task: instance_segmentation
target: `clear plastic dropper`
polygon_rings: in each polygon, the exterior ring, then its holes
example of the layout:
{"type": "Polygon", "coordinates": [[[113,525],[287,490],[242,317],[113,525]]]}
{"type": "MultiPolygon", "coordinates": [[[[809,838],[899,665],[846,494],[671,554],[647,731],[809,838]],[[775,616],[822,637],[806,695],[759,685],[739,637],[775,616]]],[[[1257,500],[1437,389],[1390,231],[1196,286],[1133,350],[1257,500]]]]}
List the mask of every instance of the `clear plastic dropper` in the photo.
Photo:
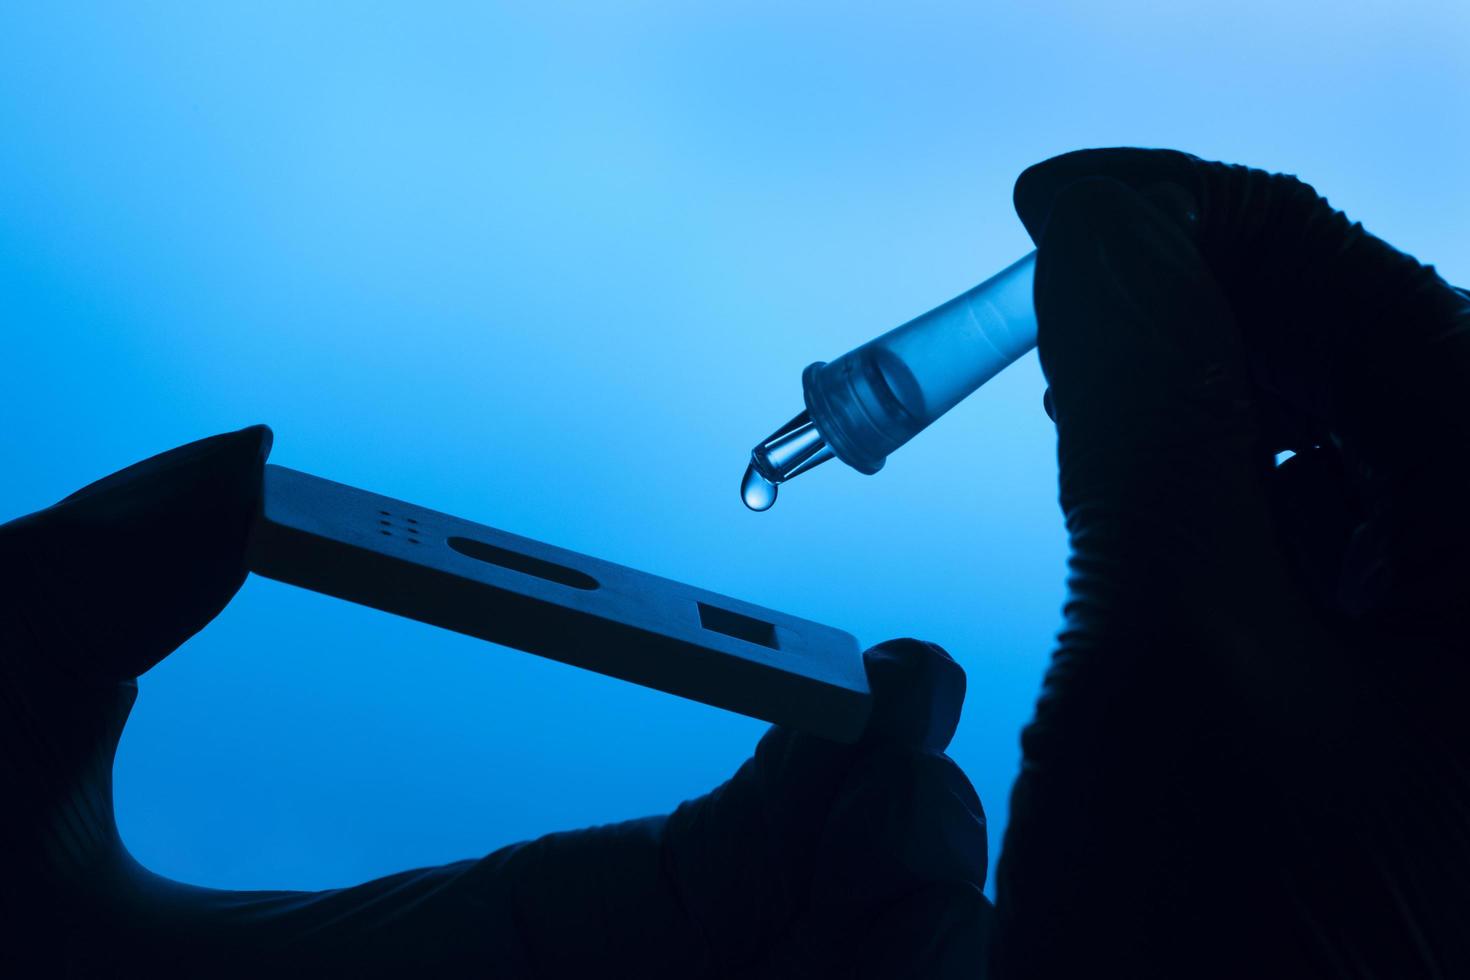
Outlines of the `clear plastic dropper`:
{"type": "Polygon", "coordinates": [[[752,510],[767,510],[775,501],[778,485],[834,457],[865,474],[877,473],[891,453],[1037,344],[1032,293],[1036,252],[1031,252],[977,287],[833,360],[811,364],[802,374],[806,409],[755,447],[741,486],[741,498],[752,510]]]}

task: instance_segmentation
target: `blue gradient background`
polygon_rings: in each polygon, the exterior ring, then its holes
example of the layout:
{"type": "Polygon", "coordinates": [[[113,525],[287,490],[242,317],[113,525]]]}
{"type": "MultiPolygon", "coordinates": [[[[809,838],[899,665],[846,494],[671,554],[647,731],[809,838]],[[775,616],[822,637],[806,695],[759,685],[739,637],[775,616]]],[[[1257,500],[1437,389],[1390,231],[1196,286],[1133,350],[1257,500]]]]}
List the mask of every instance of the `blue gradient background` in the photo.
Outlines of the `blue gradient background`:
{"type": "MultiPolygon", "coordinates": [[[[953,752],[981,790],[998,847],[1024,724],[1060,617],[1064,550],[1039,370],[1028,356],[867,479],[833,464],[793,484],[770,514],[746,513],[735,490],[750,445],[799,407],[799,372],[971,286],[1030,247],[1008,204],[1013,176],[1028,163],[1083,145],[1164,145],[1301,174],[1374,230],[1461,282],[1470,279],[1469,7],[1462,3],[1119,3],[661,4],[7,4],[0,14],[0,460],[0,516],[28,512],[129,461],[219,430],[265,420],[277,431],[276,461],[844,627],[868,643],[907,633],[943,643],[969,670],[971,693],[953,752]]],[[[662,811],[718,783],[747,755],[761,724],[264,580],[252,580],[215,624],[146,677],[117,762],[117,814],[127,845],[153,870],[213,886],[322,887],[476,854],[543,832],[662,811]]]]}

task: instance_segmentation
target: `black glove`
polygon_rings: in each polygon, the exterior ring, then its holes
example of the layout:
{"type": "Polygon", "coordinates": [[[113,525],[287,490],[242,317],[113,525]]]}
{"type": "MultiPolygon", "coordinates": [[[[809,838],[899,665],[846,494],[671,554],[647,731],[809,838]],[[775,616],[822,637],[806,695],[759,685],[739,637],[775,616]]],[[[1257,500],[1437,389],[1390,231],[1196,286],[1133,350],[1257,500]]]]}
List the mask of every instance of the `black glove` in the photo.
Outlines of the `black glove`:
{"type": "Polygon", "coordinates": [[[985,818],[969,781],[943,753],[959,717],[964,673],[941,649],[911,640],[883,644],[866,655],[876,712],[862,743],[847,747],[775,727],[730,781],[670,815],[554,835],[467,861],[319,893],[219,891],[170,882],[139,867],[119,842],[111,808],[111,757],[136,692],[135,678],[212,620],[244,581],[246,537],[258,504],[269,431],[259,426],[176,449],[115,474],[44,511],[0,527],[0,764],[7,791],[0,809],[6,856],[0,879],[9,934],[0,954],[5,975],[370,976],[972,976],[982,961],[990,910],[980,891],[986,872],[985,818]]]}
{"type": "Polygon", "coordinates": [[[1170,152],[1120,149],[1070,153],[1027,170],[1016,184],[1016,208],[1038,246],[1036,293],[1040,353],[1058,433],[1061,498],[1072,546],[1066,621],[1033,721],[1023,735],[1024,758],[997,878],[998,976],[1470,976],[1470,736],[1465,719],[1470,480],[1462,460],[1470,443],[1470,302],[1433,272],[1348,221],[1301,181],[1170,152]],[[1298,455],[1276,469],[1271,455],[1288,448],[1298,455]]]}
{"type": "Polygon", "coordinates": [[[986,835],[981,803],[960,769],[942,753],[957,724],[964,683],[961,668],[933,644],[901,639],[875,647],[865,655],[876,711],[861,745],[847,746],[773,727],[733,778],[711,793],[682,805],[671,817],[543,838],[512,859],[525,862],[518,875],[518,918],[534,924],[525,935],[545,976],[606,975],[609,962],[631,976],[703,977],[748,976],[773,977],[974,978],[985,964],[991,910],[980,890],[986,875],[986,835]],[[644,869],[635,889],[619,883],[632,863],[644,869]],[[609,912],[609,901],[638,904],[609,912]],[[588,943],[571,942],[588,925],[588,943]]]}

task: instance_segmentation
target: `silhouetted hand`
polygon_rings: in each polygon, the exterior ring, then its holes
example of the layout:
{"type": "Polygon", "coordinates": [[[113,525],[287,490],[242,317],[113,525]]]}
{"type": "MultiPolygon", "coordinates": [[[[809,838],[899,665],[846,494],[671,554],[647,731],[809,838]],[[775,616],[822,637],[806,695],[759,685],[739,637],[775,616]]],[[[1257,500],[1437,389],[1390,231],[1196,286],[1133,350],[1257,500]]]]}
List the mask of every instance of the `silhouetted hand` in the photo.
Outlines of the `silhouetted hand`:
{"type": "Polygon", "coordinates": [[[1058,436],[1061,499],[1072,547],[1066,622],[1024,748],[998,879],[999,976],[1449,976],[1470,974],[1470,802],[1467,651],[1470,409],[1470,302],[1432,271],[1351,223],[1299,180],[1169,152],[1122,149],[1073,152],[1026,170],[1016,185],[1016,208],[1038,246],[1036,290],[1040,353],[1058,436]],[[1298,455],[1276,469],[1271,455],[1286,448],[1298,455]]]}
{"type": "MultiPolygon", "coordinates": [[[[974,978],[985,962],[990,909],[980,890],[986,875],[985,820],[979,799],[961,770],[943,754],[958,720],[965,686],[962,670],[938,647],[910,639],[875,646],[865,656],[876,707],[862,744],[849,747],[777,727],[762,739],[753,757],[721,788],[681,806],[662,827],[663,886],[679,900],[649,942],[665,944],[676,955],[643,961],[658,976],[865,977],[974,978]]],[[[580,873],[575,842],[564,875],[547,881],[533,864],[533,919],[561,928],[566,896],[580,873]]],[[[564,949],[552,975],[584,976],[596,966],[587,949],[564,949]]],[[[555,950],[554,935],[541,948],[555,950]]],[[[613,934],[631,929],[615,924],[613,934]]]]}
{"type": "Polygon", "coordinates": [[[731,780],[670,815],[547,836],[485,857],[319,893],[218,891],[167,881],[136,865],[118,839],[111,808],[111,757],[137,689],[133,680],[206,625],[244,582],[247,534],[258,504],[270,430],[258,426],[178,448],[101,480],[55,506],[0,528],[0,706],[0,756],[6,781],[3,915],[17,939],[4,947],[16,975],[282,976],[773,976],[970,977],[982,963],[989,908],[980,892],[986,873],[985,823],[979,800],[961,771],[943,753],[960,715],[965,676],[939,648],[910,639],[881,645],[865,655],[876,703],[868,734],[850,747],[774,727],[731,780]]]}

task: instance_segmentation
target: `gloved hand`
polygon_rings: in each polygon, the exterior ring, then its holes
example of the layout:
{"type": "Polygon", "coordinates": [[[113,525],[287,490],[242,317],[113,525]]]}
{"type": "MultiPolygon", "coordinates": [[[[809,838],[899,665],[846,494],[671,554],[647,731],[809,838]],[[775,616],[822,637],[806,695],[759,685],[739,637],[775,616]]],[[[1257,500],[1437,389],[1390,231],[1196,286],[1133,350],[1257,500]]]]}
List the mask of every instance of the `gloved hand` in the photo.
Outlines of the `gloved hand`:
{"type": "Polygon", "coordinates": [[[865,655],[876,705],[866,737],[851,747],[774,727],[731,780],[673,814],[546,837],[467,861],[319,893],[218,891],[169,882],[136,865],[118,840],[111,809],[111,757],[136,692],[135,679],[209,622],[242,585],[248,527],[257,508],[270,431],[255,427],[181,447],[110,476],[44,511],[0,527],[0,771],[5,778],[3,916],[20,939],[4,945],[14,975],[280,976],[775,976],[970,977],[982,962],[990,909],[980,891],[986,872],[985,824],[980,802],[962,772],[943,753],[958,720],[965,685],[962,670],[939,648],[909,639],[881,645],[865,655]]]}
{"type": "Polygon", "coordinates": [[[961,770],[941,752],[953,734],[963,695],[963,672],[941,649],[912,639],[878,645],[865,655],[876,712],[860,745],[840,745],[777,727],[769,732],[733,778],[711,793],[684,804],[669,818],[549,837],[529,846],[519,888],[521,917],[540,926],[527,932],[545,976],[577,977],[606,972],[599,964],[620,963],[631,976],[896,977],[973,979],[984,966],[991,911],[980,890],[986,875],[985,823],[979,800],[961,770]],[[626,877],[629,860],[658,848],[661,880],[652,881],[649,864],[636,891],[610,883],[626,877]],[[566,941],[572,923],[594,924],[595,942],[579,947],[566,941]],[[643,903],[638,908],[608,911],[608,899],[643,903]],[[589,869],[601,883],[588,887],[589,869]]]}
{"type": "Polygon", "coordinates": [[[997,976],[1470,976],[1470,737],[1465,718],[1470,476],[1470,301],[1432,271],[1351,223],[1299,180],[1169,152],[1119,149],[1071,153],[1028,169],[1016,184],[1016,208],[1038,247],[1036,291],[1040,354],[1057,431],[1061,498],[1072,549],[1066,619],[1024,746],[997,882],[997,976]],[[1271,454],[1286,448],[1298,455],[1274,469],[1271,454]]]}

